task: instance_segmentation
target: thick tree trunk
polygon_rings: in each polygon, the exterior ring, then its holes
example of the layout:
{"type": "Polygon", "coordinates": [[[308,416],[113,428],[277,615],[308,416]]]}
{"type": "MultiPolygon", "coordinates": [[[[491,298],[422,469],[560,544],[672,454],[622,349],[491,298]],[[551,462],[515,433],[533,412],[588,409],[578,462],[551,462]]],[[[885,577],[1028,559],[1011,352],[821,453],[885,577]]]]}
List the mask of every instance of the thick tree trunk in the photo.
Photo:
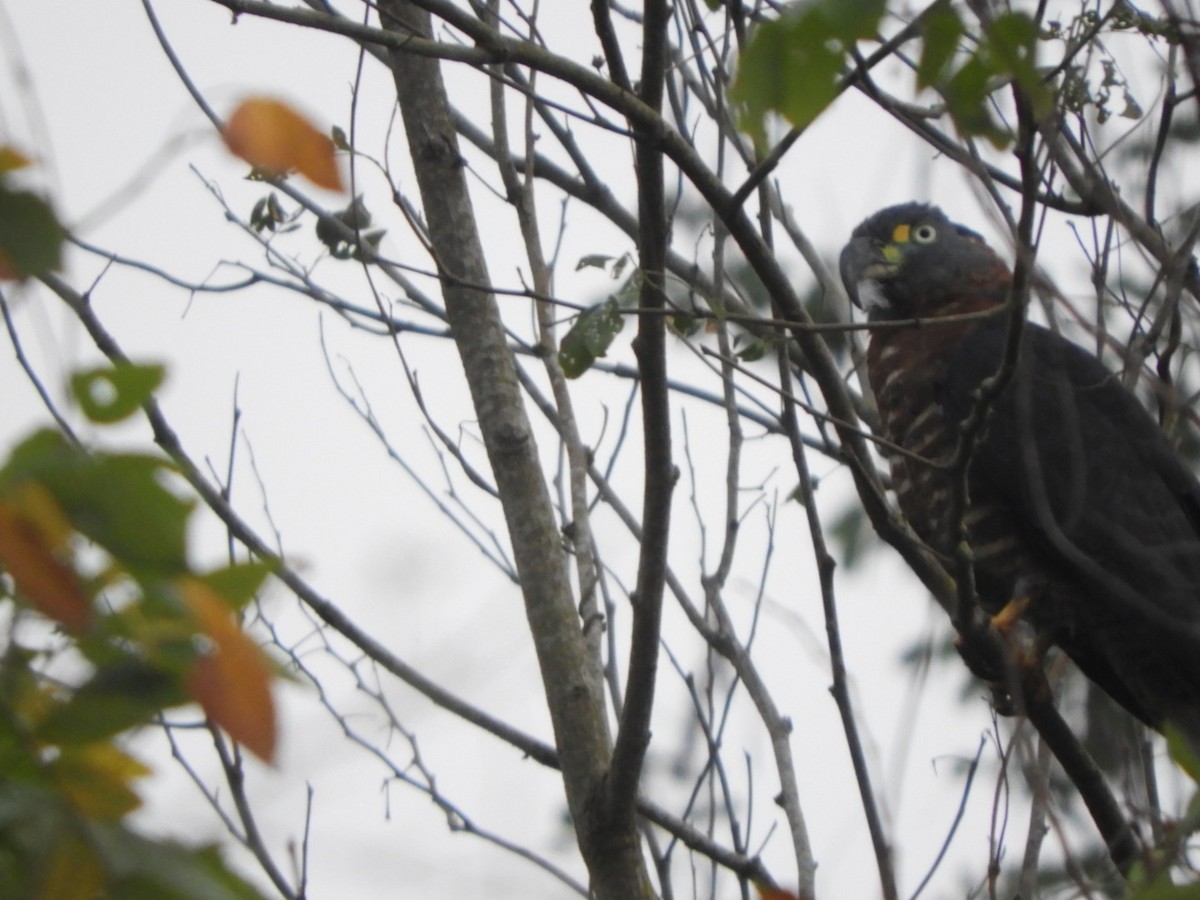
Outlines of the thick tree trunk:
{"type": "MultiPolygon", "coordinates": [[[[628,900],[653,896],[633,817],[616,823],[602,811],[611,753],[602,687],[593,677],[561,547],[561,537],[495,299],[483,286],[490,283],[438,60],[392,50],[390,62],[433,250],[442,278],[442,292],[503,507],[553,725],[568,803],[595,897],[628,900]]],[[[431,32],[429,14],[405,0],[385,0],[379,6],[385,29],[429,38],[431,32]]]]}

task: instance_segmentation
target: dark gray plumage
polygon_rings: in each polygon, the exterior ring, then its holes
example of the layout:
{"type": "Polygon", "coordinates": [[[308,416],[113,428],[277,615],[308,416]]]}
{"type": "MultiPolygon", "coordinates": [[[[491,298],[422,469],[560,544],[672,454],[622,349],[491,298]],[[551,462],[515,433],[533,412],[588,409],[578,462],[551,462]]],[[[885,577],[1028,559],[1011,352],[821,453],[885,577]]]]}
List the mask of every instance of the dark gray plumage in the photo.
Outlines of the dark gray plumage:
{"type": "MultiPolygon", "coordinates": [[[[1022,333],[1018,364],[1008,385],[992,405],[983,438],[974,452],[968,473],[969,506],[964,518],[976,563],[977,587],[984,607],[994,614],[1022,594],[1031,598],[1023,616],[1043,639],[1060,645],[1092,680],[1142,721],[1159,728],[1170,720],[1200,747],[1200,486],[1137,398],[1092,355],[1047,329],[1028,324],[1022,333]]],[[[890,460],[900,507],[916,531],[936,551],[949,556],[959,535],[949,519],[950,475],[933,463],[954,454],[962,421],[976,404],[976,388],[1002,366],[1008,324],[1002,309],[1011,286],[1011,272],[975,232],[952,223],[936,207],[910,203],[881,211],[858,226],[841,257],[841,274],[855,303],[868,309],[871,321],[928,319],[918,326],[873,332],[868,351],[868,372],[887,439],[932,463],[893,453],[890,460]],[[979,317],[949,322],[935,320],[971,313],[979,317]]]]}

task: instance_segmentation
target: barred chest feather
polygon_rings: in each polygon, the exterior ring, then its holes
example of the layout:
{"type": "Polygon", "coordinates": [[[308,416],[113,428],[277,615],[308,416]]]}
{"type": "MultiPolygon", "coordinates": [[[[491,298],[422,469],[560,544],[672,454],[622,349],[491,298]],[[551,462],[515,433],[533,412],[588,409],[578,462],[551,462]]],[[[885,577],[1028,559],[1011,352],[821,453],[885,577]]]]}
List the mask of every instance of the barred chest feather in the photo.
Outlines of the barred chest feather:
{"type": "MultiPolygon", "coordinates": [[[[917,533],[932,549],[949,559],[960,537],[951,515],[955,475],[947,466],[954,457],[960,432],[959,421],[948,421],[941,402],[955,348],[974,324],[968,322],[880,331],[873,335],[868,352],[868,374],[875,394],[886,439],[906,452],[884,449],[890,465],[894,489],[900,509],[917,533]]],[[[984,606],[995,612],[1013,597],[1019,572],[1026,576],[1040,568],[1019,540],[1020,528],[1003,505],[989,495],[986,473],[970,470],[968,506],[962,522],[976,563],[977,584],[984,606]]]]}

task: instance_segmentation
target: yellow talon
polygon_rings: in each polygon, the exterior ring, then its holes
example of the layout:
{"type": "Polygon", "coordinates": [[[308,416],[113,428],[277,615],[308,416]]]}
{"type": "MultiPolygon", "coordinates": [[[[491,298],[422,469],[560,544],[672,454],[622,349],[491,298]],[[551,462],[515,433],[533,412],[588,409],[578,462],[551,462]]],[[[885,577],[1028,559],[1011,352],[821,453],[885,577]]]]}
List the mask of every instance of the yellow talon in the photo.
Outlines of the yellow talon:
{"type": "Polygon", "coordinates": [[[1006,633],[1018,622],[1032,602],[1033,598],[1028,594],[1024,594],[1010,601],[996,614],[991,619],[991,623],[996,630],[1002,633],[1006,633]]]}

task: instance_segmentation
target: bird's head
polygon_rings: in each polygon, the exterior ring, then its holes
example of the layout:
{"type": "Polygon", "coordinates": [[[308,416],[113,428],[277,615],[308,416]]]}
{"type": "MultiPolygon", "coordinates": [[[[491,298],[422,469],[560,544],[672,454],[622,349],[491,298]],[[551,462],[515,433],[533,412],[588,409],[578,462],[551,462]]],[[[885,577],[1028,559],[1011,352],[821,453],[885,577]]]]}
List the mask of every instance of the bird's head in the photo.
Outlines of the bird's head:
{"type": "Polygon", "coordinates": [[[840,256],[840,272],[850,299],[874,320],[890,320],[937,316],[954,310],[947,308],[962,301],[965,291],[976,306],[998,305],[1006,300],[1010,276],[1007,268],[977,233],[950,221],[938,207],[910,202],[880,210],[858,226],[840,256]]]}

